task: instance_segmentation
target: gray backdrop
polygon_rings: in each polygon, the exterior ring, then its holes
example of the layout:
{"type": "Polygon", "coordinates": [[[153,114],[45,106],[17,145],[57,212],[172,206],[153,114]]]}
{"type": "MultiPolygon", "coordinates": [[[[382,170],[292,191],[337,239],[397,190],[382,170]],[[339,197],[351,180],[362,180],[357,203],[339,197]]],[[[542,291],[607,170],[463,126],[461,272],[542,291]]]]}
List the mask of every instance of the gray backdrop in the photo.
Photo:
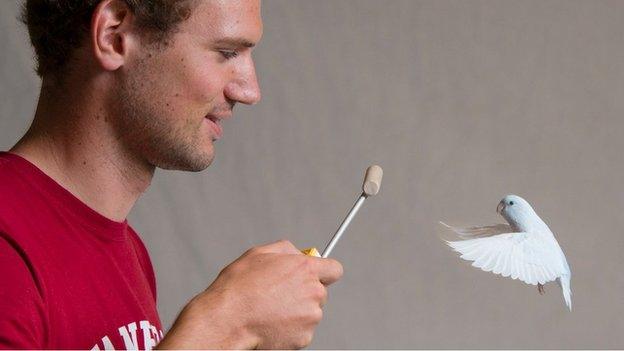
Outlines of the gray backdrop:
{"type": "MultiPolygon", "coordinates": [[[[160,313],[167,327],[185,302],[208,285],[223,266],[252,245],[287,237],[300,247],[324,245],[358,195],[364,169],[373,162],[383,165],[386,177],[379,196],[367,202],[334,252],[345,268],[345,278],[330,290],[330,300],[312,348],[624,348],[623,254],[624,162],[624,1],[558,1],[269,0],[264,2],[265,36],[255,55],[264,99],[257,107],[238,107],[236,117],[225,125],[225,138],[217,143],[217,160],[207,171],[195,174],[161,171],[131,214],[131,222],[142,233],[157,271],[160,313]],[[438,219],[457,224],[484,224],[502,221],[495,213],[496,203],[508,192],[526,197],[551,226],[568,257],[572,271],[573,311],[567,313],[557,284],[546,285],[547,295],[539,296],[535,287],[474,269],[456,257],[436,236],[438,219]]],[[[9,148],[28,127],[40,84],[32,72],[32,54],[23,28],[17,23],[18,0],[0,1],[0,148],[9,148]]]]}

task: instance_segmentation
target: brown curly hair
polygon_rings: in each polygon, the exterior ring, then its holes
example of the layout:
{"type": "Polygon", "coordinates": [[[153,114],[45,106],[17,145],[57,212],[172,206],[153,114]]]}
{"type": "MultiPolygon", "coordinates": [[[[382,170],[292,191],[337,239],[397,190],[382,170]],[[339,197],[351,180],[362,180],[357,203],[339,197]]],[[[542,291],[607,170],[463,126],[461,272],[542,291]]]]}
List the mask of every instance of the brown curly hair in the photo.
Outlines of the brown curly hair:
{"type": "MultiPolygon", "coordinates": [[[[55,75],[63,71],[66,67],[73,51],[81,46],[84,37],[88,32],[93,11],[102,0],[26,0],[22,8],[21,20],[27,26],[31,42],[34,48],[36,56],[36,72],[40,76],[51,74],[55,75]]],[[[135,16],[139,28],[144,32],[151,42],[164,42],[170,33],[176,29],[177,25],[190,17],[193,0],[124,0],[135,16]]]]}

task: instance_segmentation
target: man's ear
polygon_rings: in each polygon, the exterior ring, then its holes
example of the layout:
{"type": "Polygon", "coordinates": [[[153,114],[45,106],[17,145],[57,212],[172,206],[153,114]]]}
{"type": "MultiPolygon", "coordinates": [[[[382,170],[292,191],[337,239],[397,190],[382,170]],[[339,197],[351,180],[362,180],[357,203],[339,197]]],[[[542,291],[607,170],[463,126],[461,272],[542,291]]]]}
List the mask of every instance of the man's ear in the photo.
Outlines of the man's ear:
{"type": "Polygon", "coordinates": [[[110,71],[116,70],[122,66],[128,58],[128,50],[133,39],[131,29],[132,29],[133,13],[124,0],[104,0],[99,3],[93,13],[90,28],[92,46],[96,61],[102,69],[110,71]]]}

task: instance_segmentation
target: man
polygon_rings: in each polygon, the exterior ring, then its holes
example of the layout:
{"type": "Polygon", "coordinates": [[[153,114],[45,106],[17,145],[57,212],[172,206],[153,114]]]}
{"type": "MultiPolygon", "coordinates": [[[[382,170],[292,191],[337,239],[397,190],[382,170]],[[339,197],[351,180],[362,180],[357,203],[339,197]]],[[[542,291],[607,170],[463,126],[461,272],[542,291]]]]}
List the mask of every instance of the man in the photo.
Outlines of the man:
{"type": "Polygon", "coordinates": [[[24,16],[36,54],[42,86],[34,121],[25,136],[8,152],[0,153],[0,275],[0,346],[8,348],[53,349],[196,348],[299,348],[309,345],[327,296],[326,287],[339,279],[343,269],[337,261],[305,256],[286,240],[251,249],[223,270],[215,281],[185,306],[170,331],[164,336],[156,308],[155,280],[150,261],[142,242],[125,219],[137,199],[148,188],[156,167],[193,171],[205,170],[214,158],[214,142],[222,136],[221,121],[231,117],[235,103],[254,104],[261,98],[251,54],[262,33],[259,0],[26,0],[24,16]]]}

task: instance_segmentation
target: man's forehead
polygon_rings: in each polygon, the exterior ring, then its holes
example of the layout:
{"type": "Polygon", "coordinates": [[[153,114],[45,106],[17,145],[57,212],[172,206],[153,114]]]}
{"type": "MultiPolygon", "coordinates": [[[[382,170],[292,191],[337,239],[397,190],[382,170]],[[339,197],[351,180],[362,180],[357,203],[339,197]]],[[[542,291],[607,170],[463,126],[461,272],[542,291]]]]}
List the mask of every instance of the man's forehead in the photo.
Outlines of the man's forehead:
{"type": "Polygon", "coordinates": [[[196,34],[205,34],[216,40],[220,40],[237,41],[240,46],[250,47],[255,45],[259,41],[262,34],[261,5],[260,0],[199,0],[194,9],[191,16],[187,22],[186,30],[192,31],[196,34]]]}

